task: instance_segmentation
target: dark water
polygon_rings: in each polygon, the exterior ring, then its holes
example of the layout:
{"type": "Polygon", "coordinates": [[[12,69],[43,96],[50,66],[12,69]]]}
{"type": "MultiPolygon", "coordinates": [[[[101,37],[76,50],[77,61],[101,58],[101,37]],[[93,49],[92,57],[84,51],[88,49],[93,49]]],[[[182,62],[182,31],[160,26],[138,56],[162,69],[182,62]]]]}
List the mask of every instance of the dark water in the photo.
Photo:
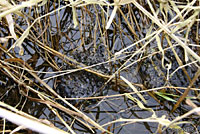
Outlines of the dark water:
{"type": "MultiPolygon", "coordinates": [[[[15,49],[9,53],[15,57],[22,59],[32,67],[35,71],[40,71],[36,74],[49,85],[60,95],[67,98],[75,98],[68,101],[94,120],[101,125],[121,118],[128,119],[142,119],[151,117],[153,113],[141,109],[132,101],[123,95],[119,97],[108,98],[107,96],[132,92],[133,90],[123,82],[118,81],[120,75],[133,84],[140,85],[135,87],[139,90],[149,89],[166,86],[183,87],[187,87],[190,83],[181,68],[167,81],[167,70],[162,67],[161,61],[162,57],[161,53],[150,55],[158,50],[155,39],[144,50],[133,57],[127,62],[125,66],[131,65],[129,67],[120,71],[114,80],[107,83],[107,78],[99,76],[96,73],[102,74],[110,76],[114,73],[130,58],[132,54],[140,48],[145,42],[136,45],[126,50],[118,60],[114,61],[114,54],[122,49],[127,47],[146,36],[146,29],[150,28],[150,23],[145,23],[142,18],[134,7],[130,5],[133,12],[132,16],[139,22],[140,30],[134,22],[129,21],[132,25],[136,35],[133,34],[127,23],[120,14],[116,15],[115,21],[108,30],[105,30],[105,25],[102,10],[99,6],[92,6],[77,8],[77,13],[79,22],[79,26],[75,28],[73,26],[72,11],[70,7],[60,10],[60,14],[57,12],[41,19],[42,29],[40,25],[35,25],[33,31],[27,39],[23,42],[24,52],[23,57],[18,54],[19,50],[15,49]],[[65,59],[43,50],[33,39],[39,40],[42,44],[49,47],[74,60],[65,59]],[[72,70],[85,66],[94,66],[90,68],[93,72],[83,70],[68,72],[72,70]],[[91,99],[83,100],[77,98],[92,97],[98,96],[106,96],[100,99],[91,99]],[[55,72],[53,73],[41,73],[43,72],[55,72]],[[137,63],[135,61],[141,58],[137,63]],[[58,72],[66,70],[65,72],[58,72]]],[[[16,107],[38,118],[44,118],[49,120],[56,126],[62,129],[67,130],[64,126],[54,114],[43,104],[31,101],[20,93],[21,87],[12,78],[7,75],[1,65],[0,72],[0,97],[1,101],[16,107]]],[[[188,106],[182,105],[173,113],[169,113],[175,103],[166,100],[155,95],[156,100],[146,92],[142,94],[148,103],[144,106],[153,109],[158,117],[165,115],[167,119],[172,120],[192,109],[188,106]]],[[[140,122],[138,123],[118,122],[107,126],[105,128],[116,134],[121,133],[129,134],[138,133],[155,133],[158,127],[158,123],[140,122]]],[[[195,129],[199,130],[199,119],[197,115],[192,115],[184,120],[192,122],[192,124],[180,124],[181,128],[188,133],[197,133],[195,129]]],[[[171,49],[166,49],[165,54],[166,58],[165,63],[172,62],[172,67],[169,71],[170,74],[179,67],[177,62],[171,49]]],[[[36,90],[45,92],[40,83],[36,80],[26,71],[18,68],[19,74],[25,75],[34,82],[32,86],[36,90]]],[[[75,122],[71,128],[77,133],[91,133],[91,131],[84,127],[81,123],[75,122]]],[[[51,11],[58,7],[56,3],[49,2],[47,7],[42,7],[38,8],[41,15],[51,11]]],[[[198,67],[194,65],[185,67],[190,77],[193,78],[198,67]]],[[[3,37],[7,35],[8,31],[4,22],[2,22],[0,35],[3,37]]],[[[182,48],[178,46],[174,49],[184,62],[184,54],[182,48]]],[[[72,118],[61,111],[59,112],[67,123],[71,124],[72,118]]],[[[177,90],[170,88],[165,88],[165,92],[180,95],[177,90]]],[[[0,54],[2,61],[11,57],[2,50],[0,54]]],[[[178,130],[168,128],[164,133],[178,133],[178,130]]],[[[16,24],[23,28],[27,25],[22,23],[19,17],[16,24]]],[[[10,40],[6,46],[7,50],[13,44],[14,40],[10,40]]],[[[127,6],[122,7],[125,16],[127,14],[127,6]]],[[[19,28],[15,28],[18,34],[23,32],[19,28]]],[[[198,80],[193,87],[199,88],[198,80]]],[[[169,47],[164,40],[164,48],[169,47]]],[[[38,97],[33,93],[28,94],[33,97],[38,97]]],[[[133,96],[142,102],[138,96],[134,94],[133,96]]],[[[32,13],[31,13],[35,19],[37,14],[32,13]]],[[[57,101],[60,103],[67,107],[62,101],[57,101]]],[[[95,130],[95,133],[102,133],[98,130],[95,130]]],[[[12,124],[6,128],[13,128],[12,124]]],[[[190,94],[195,96],[195,93],[191,92],[190,94]]],[[[27,8],[24,12],[29,13],[27,8]]],[[[61,2],[61,7],[65,4],[61,2]]],[[[29,18],[30,22],[34,21],[29,18]]],[[[26,80],[23,81],[28,84],[26,80]]],[[[196,101],[197,105],[200,103],[196,101]]]]}

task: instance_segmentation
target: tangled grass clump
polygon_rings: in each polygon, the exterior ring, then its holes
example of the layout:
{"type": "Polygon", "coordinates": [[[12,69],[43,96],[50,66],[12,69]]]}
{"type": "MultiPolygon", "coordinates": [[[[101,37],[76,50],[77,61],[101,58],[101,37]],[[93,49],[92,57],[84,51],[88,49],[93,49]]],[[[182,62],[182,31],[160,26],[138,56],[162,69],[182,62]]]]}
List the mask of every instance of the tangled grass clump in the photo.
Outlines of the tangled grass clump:
{"type": "Polygon", "coordinates": [[[186,124],[191,124],[195,128],[193,132],[198,132],[196,124],[190,120],[182,121],[188,117],[195,120],[200,113],[199,105],[199,79],[200,71],[199,66],[200,58],[199,43],[200,37],[199,22],[200,2],[196,0],[188,1],[158,0],[147,0],[143,1],[131,0],[116,0],[112,1],[100,0],[66,0],[62,1],[32,0],[23,1],[17,0],[0,0],[0,13],[1,27],[0,38],[0,86],[0,115],[3,119],[1,123],[3,127],[2,133],[9,132],[13,133],[25,129],[29,129],[41,133],[75,133],[83,131],[89,133],[120,133],[122,128],[130,124],[132,125],[141,122],[147,122],[152,133],[161,133],[170,129],[175,130],[183,134],[185,130],[179,125],[186,124]],[[152,100],[160,105],[166,107],[168,112],[179,114],[171,119],[171,114],[159,116],[155,108],[149,108],[152,100]],[[66,89],[69,85],[72,93],[76,90],[83,92],[87,92],[91,91],[93,93],[82,93],[85,95],[91,95],[78,98],[74,98],[68,97],[69,93],[66,89]],[[134,118],[139,116],[135,116],[138,111],[131,110],[136,107],[149,113],[148,117],[134,118]],[[104,111],[107,115],[102,115],[102,111],[103,105],[107,105],[108,109],[104,111]],[[14,128],[7,125],[7,120],[15,124],[14,128]],[[150,127],[149,123],[157,123],[157,127],[150,127]],[[62,81],[65,81],[64,86],[60,86],[62,81]],[[52,113],[55,117],[54,119],[50,118],[52,113]],[[42,114],[46,119],[40,119],[42,114]],[[40,110],[35,111],[36,105],[40,110]],[[77,100],[75,104],[70,100],[77,100]],[[114,111],[108,113],[109,108],[114,111]],[[127,112],[128,117],[122,115],[127,112]],[[82,77],[86,72],[89,75],[82,77]],[[44,113],[46,107],[49,111],[44,113]],[[85,86],[92,83],[92,86],[85,86]],[[170,106],[165,106],[166,102],[170,106]],[[94,83],[98,83],[96,87],[94,83]],[[49,112],[49,116],[45,115],[49,112]]]}

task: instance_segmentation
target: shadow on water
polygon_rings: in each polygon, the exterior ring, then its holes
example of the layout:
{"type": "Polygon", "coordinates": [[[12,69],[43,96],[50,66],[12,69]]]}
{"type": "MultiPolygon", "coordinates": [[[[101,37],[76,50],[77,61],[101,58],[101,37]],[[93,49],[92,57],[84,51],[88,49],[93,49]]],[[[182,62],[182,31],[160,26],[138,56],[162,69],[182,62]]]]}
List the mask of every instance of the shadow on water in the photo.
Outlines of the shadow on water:
{"type": "MultiPolygon", "coordinates": [[[[1,45],[1,49],[0,56],[2,61],[12,62],[9,58],[20,58],[36,71],[38,76],[55,90],[59,94],[98,123],[102,125],[120,118],[129,119],[144,119],[152,116],[151,112],[140,109],[135,102],[120,94],[129,93],[134,91],[119,78],[120,74],[140,90],[166,86],[162,91],[168,93],[181,95],[179,91],[175,88],[168,87],[187,87],[189,82],[183,71],[179,70],[168,80],[167,70],[162,68],[161,60],[163,56],[158,51],[156,41],[152,41],[148,47],[140,53],[131,58],[125,65],[128,68],[123,68],[111,81],[107,83],[108,77],[115,73],[131,56],[133,52],[135,52],[146,42],[142,42],[128,49],[120,58],[115,61],[113,59],[115,53],[122,49],[126,48],[140,39],[145,37],[146,33],[145,29],[150,27],[149,20],[144,21],[145,16],[140,16],[140,13],[131,5],[123,6],[121,9],[125,15],[130,15],[130,23],[133,29],[128,26],[122,15],[118,12],[111,27],[105,31],[105,15],[102,10],[98,5],[92,5],[90,6],[77,8],[77,12],[79,23],[78,27],[74,28],[73,23],[72,9],[68,7],[41,19],[39,23],[35,24],[30,35],[23,43],[24,55],[20,56],[17,48],[10,51],[9,54],[2,51],[11,47],[14,41],[9,39],[9,42],[1,45]],[[67,56],[69,59],[62,58],[57,54],[52,53],[42,48],[43,44],[67,56]],[[79,67],[93,66],[88,68],[90,71],[81,69],[79,67]],[[108,96],[119,94],[119,97],[108,97],[108,96]],[[131,14],[126,10],[130,8],[131,14]]],[[[25,94],[37,99],[37,95],[24,89],[23,86],[19,85],[10,77],[6,73],[3,67],[9,67],[3,64],[0,69],[0,100],[23,111],[32,115],[37,118],[47,119],[60,128],[65,130],[65,127],[46,105],[33,101],[25,96],[25,94]]],[[[143,92],[142,94],[148,103],[144,106],[153,109],[158,117],[165,115],[167,119],[171,120],[189,111],[191,108],[183,104],[172,114],[171,112],[174,103],[166,100],[152,93],[143,92]]],[[[155,133],[158,127],[158,123],[140,122],[116,122],[118,123],[109,124],[104,128],[116,134],[121,133],[127,134],[140,133],[155,133]]],[[[21,74],[29,78],[22,81],[37,90],[48,94],[48,91],[34,78],[27,71],[13,66],[14,69],[10,68],[13,74],[20,79],[21,74]]],[[[91,131],[78,121],[72,121],[75,119],[58,110],[62,117],[67,123],[71,124],[76,133],[91,133],[91,131]]],[[[200,122],[197,115],[193,115],[183,120],[192,122],[192,124],[182,124],[181,127],[189,133],[195,132],[199,127],[200,122]]],[[[48,2],[46,6],[37,7],[41,16],[58,8],[57,3],[48,2]]],[[[179,67],[171,49],[166,49],[166,63],[173,61],[170,73],[179,67]]],[[[23,31],[27,24],[23,23],[23,18],[16,18],[16,32],[19,36],[23,31]]],[[[7,36],[8,31],[5,21],[1,21],[1,37],[7,36]]],[[[23,11],[34,18],[28,17],[30,24],[39,14],[25,9],[23,11]]],[[[189,75],[192,79],[197,69],[195,65],[191,67],[185,67],[189,75]]],[[[178,45],[175,49],[180,57],[184,57],[182,49],[178,45]]],[[[179,133],[169,128],[163,133],[179,133]]],[[[16,127],[12,123],[5,129],[12,129],[16,127]]],[[[20,66],[22,65],[14,61],[13,65],[20,66]]],[[[199,82],[196,82],[194,86],[199,88],[199,82]]],[[[164,39],[163,47],[168,47],[164,39]]],[[[132,95],[139,100],[138,95],[132,95]]],[[[62,101],[58,100],[56,101],[62,104],[62,101]]],[[[60,3],[62,7],[66,4],[60,3]]],[[[94,133],[101,133],[99,130],[94,133]]],[[[113,11],[111,6],[110,11],[113,11]]]]}

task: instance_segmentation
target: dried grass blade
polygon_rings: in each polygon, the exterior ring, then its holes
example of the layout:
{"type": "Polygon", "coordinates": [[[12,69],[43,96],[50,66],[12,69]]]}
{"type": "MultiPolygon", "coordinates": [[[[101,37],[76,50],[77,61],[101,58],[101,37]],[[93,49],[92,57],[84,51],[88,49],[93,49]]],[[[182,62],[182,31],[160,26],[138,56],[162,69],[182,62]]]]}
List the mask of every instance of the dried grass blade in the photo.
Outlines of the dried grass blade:
{"type": "Polygon", "coordinates": [[[135,93],[136,91],[136,93],[141,99],[145,104],[147,103],[143,96],[139,93],[137,89],[126,79],[122,76],[119,77],[132,88],[135,93]]]}
{"type": "Polygon", "coordinates": [[[147,2],[150,8],[152,13],[153,13],[154,17],[158,18],[157,17],[157,15],[150,1],[148,0],[147,1],[147,2]]]}
{"type": "MultiPolygon", "coordinates": [[[[179,14],[179,18],[182,20],[184,20],[184,19],[179,9],[176,5],[175,2],[170,0],[171,1],[169,1],[171,5],[173,8],[172,8],[177,14],[178,16],[179,14]]],[[[173,14],[172,13],[172,15],[173,15],[173,14]]]]}
{"type": "Polygon", "coordinates": [[[132,3],[132,0],[120,0],[118,5],[123,5],[132,3]]]}
{"type": "MultiPolygon", "coordinates": [[[[193,108],[198,108],[198,106],[189,99],[186,99],[186,104],[193,108]]],[[[196,113],[199,115],[200,117],[200,111],[196,113]]]]}
{"type": "Polygon", "coordinates": [[[106,25],[106,29],[110,29],[109,28],[116,14],[118,7],[119,6],[114,6],[114,8],[109,19],[108,23],[106,25]]]}
{"type": "Polygon", "coordinates": [[[17,37],[14,30],[14,22],[11,14],[7,14],[9,15],[6,15],[6,19],[9,26],[9,30],[12,36],[16,41],[17,39],[17,37]]]}
{"type": "Polygon", "coordinates": [[[31,26],[28,26],[28,27],[24,32],[20,38],[16,40],[16,42],[9,48],[7,52],[9,52],[12,48],[19,47],[20,49],[20,50],[19,54],[22,55],[23,55],[23,49],[22,44],[24,40],[29,34],[29,33],[31,26]]]}
{"type": "Polygon", "coordinates": [[[77,15],[76,9],[73,5],[72,7],[73,16],[74,28],[76,28],[78,26],[77,15]]]}
{"type": "Polygon", "coordinates": [[[48,1],[49,0],[42,0],[42,3],[37,6],[41,6],[45,5],[48,1]]]}
{"type": "Polygon", "coordinates": [[[154,118],[156,118],[157,117],[153,109],[149,108],[147,108],[137,99],[131,96],[130,94],[126,93],[125,94],[126,98],[127,97],[134,102],[137,103],[137,104],[141,109],[146,110],[147,110],[153,113],[152,116],[154,118]]]}
{"type": "Polygon", "coordinates": [[[35,5],[41,1],[43,0],[31,0],[23,2],[21,4],[13,6],[12,6],[10,3],[11,7],[9,6],[8,8],[10,9],[5,11],[1,13],[0,14],[0,19],[5,16],[12,13],[16,13],[21,9],[22,9],[26,7],[34,6],[35,5]]]}
{"type": "Polygon", "coordinates": [[[12,122],[19,125],[23,126],[37,132],[47,134],[68,134],[68,133],[61,130],[57,128],[55,128],[51,126],[45,125],[45,124],[33,119],[29,118],[26,117],[9,111],[3,108],[0,108],[0,116],[7,119],[12,122]]]}
{"type": "Polygon", "coordinates": [[[8,39],[13,38],[12,36],[9,36],[5,37],[0,37],[0,43],[4,43],[8,42],[8,39]]]}
{"type": "Polygon", "coordinates": [[[2,6],[10,5],[10,3],[6,0],[1,0],[0,3],[1,7],[2,6]]]}

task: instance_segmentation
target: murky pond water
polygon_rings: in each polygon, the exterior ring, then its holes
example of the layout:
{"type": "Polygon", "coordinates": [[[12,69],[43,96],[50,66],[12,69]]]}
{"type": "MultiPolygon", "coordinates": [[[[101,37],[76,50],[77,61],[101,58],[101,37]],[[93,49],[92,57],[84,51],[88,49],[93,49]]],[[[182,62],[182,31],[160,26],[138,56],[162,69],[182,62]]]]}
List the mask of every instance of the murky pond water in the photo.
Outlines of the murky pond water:
{"type": "MultiPolygon", "coordinates": [[[[114,121],[121,118],[126,119],[144,119],[152,116],[152,112],[139,108],[137,104],[125,95],[125,93],[132,93],[132,96],[142,102],[141,98],[122,80],[120,76],[128,80],[137,90],[142,91],[149,89],[157,88],[165,93],[176,94],[180,96],[180,91],[183,92],[183,87],[187,88],[190,82],[184,71],[180,69],[174,72],[179,66],[173,52],[164,38],[163,41],[163,48],[165,48],[165,55],[164,64],[173,66],[169,70],[162,67],[162,54],[160,53],[155,39],[151,42],[139,52],[133,56],[146,42],[141,42],[129,48],[118,57],[115,57],[116,52],[128,47],[137,41],[145,37],[147,33],[146,29],[149,29],[151,25],[148,19],[144,21],[146,18],[132,5],[127,5],[120,8],[125,10],[118,11],[112,24],[108,30],[105,30],[106,24],[106,15],[98,5],[77,8],[77,18],[80,24],[74,29],[72,9],[68,7],[43,18],[39,22],[34,25],[30,34],[23,43],[24,53],[23,57],[19,55],[19,50],[16,48],[7,53],[3,50],[10,48],[15,40],[11,40],[6,44],[2,44],[0,55],[1,59],[0,78],[0,100],[38,118],[44,118],[49,120],[56,126],[62,129],[67,130],[58,118],[48,109],[46,105],[36,102],[25,96],[23,92],[32,97],[37,98],[37,94],[23,90],[25,89],[9,76],[3,68],[6,67],[10,69],[15,76],[38,91],[48,94],[48,92],[37,79],[30,75],[28,71],[16,67],[21,65],[16,62],[12,64],[16,66],[10,66],[4,63],[6,61],[11,62],[10,58],[21,59],[29,65],[35,71],[39,78],[43,80],[60,95],[95,121],[101,125],[114,121]],[[109,81],[109,79],[119,68],[121,70],[109,81]],[[27,76],[27,79],[21,78],[21,75],[27,76]],[[128,20],[124,20],[123,13],[128,20]],[[54,51],[50,50],[51,47],[54,51]]],[[[191,110],[191,107],[183,104],[175,112],[170,113],[175,103],[158,96],[153,92],[145,92],[141,93],[147,102],[144,106],[153,110],[158,117],[165,115],[165,118],[171,120],[191,110]]],[[[158,123],[138,121],[138,122],[121,121],[108,124],[103,127],[115,134],[154,133],[158,130],[158,123]]],[[[70,117],[60,110],[58,111],[64,120],[71,125],[72,129],[77,133],[93,133],[85,125],[78,121],[73,121],[74,118],[70,117]]],[[[200,121],[196,114],[184,119],[184,121],[190,121],[192,124],[180,124],[181,128],[188,133],[198,133],[200,121]]],[[[57,3],[50,2],[44,7],[38,7],[38,13],[34,13],[25,8],[24,12],[28,15],[33,14],[33,18],[51,11],[58,7],[57,3]]],[[[190,78],[194,77],[198,67],[197,63],[184,67],[190,78]]],[[[22,24],[21,18],[16,18],[16,33],[20,35],[28,24],[22,24]]],[[[184,60],[184,51],[178,44],[174,49],[183,62],[184,60]]],[[[2,21],[1,27],[1,37],[7,36],[8,30],[4,21],[2,21]]],[[[163,133],[180,133],[175,129],[169,128],[163,133]]],[[[66,107],[69,107],[60,100],[55,98],[55,100],[66,107]]],[[[199,83],[197,80],[192,87],[199,88],[199,83]]],[[[191,92],[190,95],[195,96],[198,92],[191,92]]],[[[16,126],[11,125],[6,128],[11,129],[16,126]]],[[[98,130],[94,130],[95,133],[103,133],[98,130]]],[[[35,19],[29,18],[30,24],[35,19]]],[[[175,101],[179,98],[171,96],[175,101]]],[[[62,7],[66,3],[60,3],[62,7]]],[[[195,103],[199,106],[199,101],[195,103]]],[[[102,8],[106,11],[107,7],[102,8]]],[[[110,12],[113,10],[111,6],[110,12]]]]}

